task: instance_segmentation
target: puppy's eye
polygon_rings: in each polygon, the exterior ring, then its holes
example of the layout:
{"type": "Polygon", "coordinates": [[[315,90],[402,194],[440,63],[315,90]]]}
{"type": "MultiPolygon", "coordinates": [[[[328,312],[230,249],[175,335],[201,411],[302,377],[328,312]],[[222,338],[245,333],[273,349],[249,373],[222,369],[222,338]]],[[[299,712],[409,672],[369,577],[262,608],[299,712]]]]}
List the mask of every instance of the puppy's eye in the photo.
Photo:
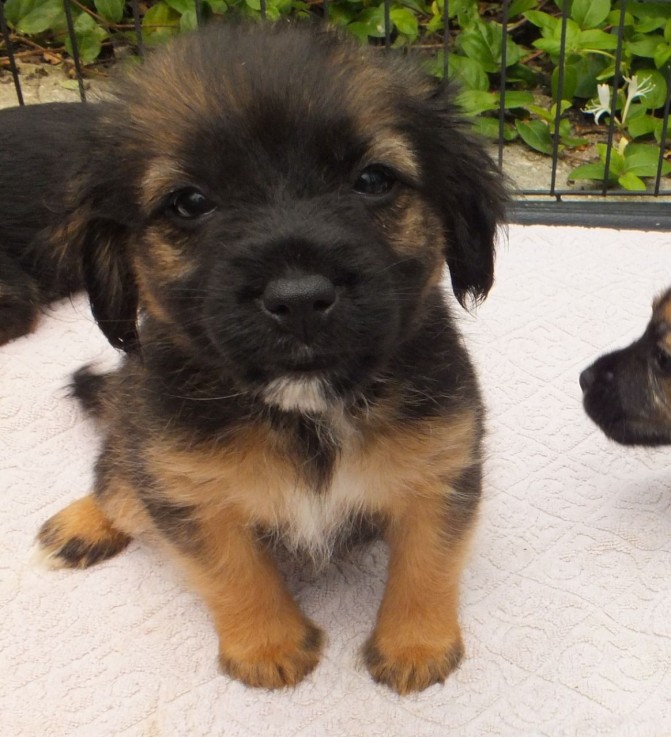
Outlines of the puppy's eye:
{"type": "Polygon", "coordinates": [[[354,190],[361,194],[376,197],[382,197],[390,193],[397,182],[395,175],[386,167],[378,164],[374,164],[365,168],[360,174],[354,185],[354,190]]]}
{"type": "Polygon", "coordinates": [[[658,345],[655,357],[656,362],[657,366],[661,373],[671,376],[671,354],[664,349],[658,345]]]}
{"type": "Polygon", "coordinates": [[[199,190],[193,187],[188,187],[174,192],[170,195],[168,206],[168,212],[178,218],[188,220],[193,220],[205,216],[215,209],[214,203],[210,200],[199,190]]]}

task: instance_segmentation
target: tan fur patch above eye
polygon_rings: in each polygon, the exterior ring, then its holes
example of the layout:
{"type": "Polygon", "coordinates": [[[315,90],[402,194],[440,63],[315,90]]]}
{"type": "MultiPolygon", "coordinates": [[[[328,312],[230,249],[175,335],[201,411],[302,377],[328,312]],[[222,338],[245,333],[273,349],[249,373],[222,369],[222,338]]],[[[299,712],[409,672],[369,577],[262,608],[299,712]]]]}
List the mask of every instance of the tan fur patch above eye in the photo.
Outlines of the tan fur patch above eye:
{"type": "Polygon", "coordinates": [[[418,181],[420,174],[419,165],[415,154],[409,142],[394,132],[383,131],[376,135],[376,139],[371,147],[367,157],[370,163],[378,163],[386,165],[396,170],[401,174],[414,181],[418,181]]]}
{"type": "Polygon", "coordinates": [[[177,162],[168,158],[154,159],[148,167],[141,183],[141,202],[146,212],[151,212],[159,205],[166,195],[188,179],[177,162]]]}

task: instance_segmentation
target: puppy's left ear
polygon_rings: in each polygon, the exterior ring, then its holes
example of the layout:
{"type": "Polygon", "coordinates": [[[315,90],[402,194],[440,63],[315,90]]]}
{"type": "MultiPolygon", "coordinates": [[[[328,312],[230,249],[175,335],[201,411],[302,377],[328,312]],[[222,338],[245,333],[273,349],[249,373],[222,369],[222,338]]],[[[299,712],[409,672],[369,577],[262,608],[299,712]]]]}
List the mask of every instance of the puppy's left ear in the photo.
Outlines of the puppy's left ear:
{"type": "Polygon", "coordinates": [[[421,157],[424,180],[425,196],[433,202],[443,221],[446,260],[448,264],[454,293],[461,305],[466,306],[469,297],[475,304],[485,299],[493,283],[496,228],[505,221],[505,206],[508,198],[504,184],[504,176],[486,151],[481,141],[468,131],[466,123],[453,102],[454,90],[450,84],[442,83],[424,99],[419,130],[415,132],[416,145],[421,157]]]}
{"type": "Polygon", "coordinates": [[[93,315],[100,328],[112,346],[127,353],[135,352],[140,349],[137,328],[137,316],[139,300],[137,286],[131,270],[127,250],[128,233],[122,226],[112,221],[99,219],[89,222],[82,251],[82,263],[85,286],[88,293],[93,315]]]}

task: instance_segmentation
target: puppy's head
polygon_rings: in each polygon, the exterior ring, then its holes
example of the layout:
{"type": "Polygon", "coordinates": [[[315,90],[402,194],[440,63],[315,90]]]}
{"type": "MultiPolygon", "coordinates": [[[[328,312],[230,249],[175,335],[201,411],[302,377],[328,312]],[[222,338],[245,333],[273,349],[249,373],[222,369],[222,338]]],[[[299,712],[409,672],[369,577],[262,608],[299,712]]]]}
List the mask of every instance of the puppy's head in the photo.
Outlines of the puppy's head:
{"type": "Polygon", "coordinates": [[[603,356],[581,373],[580,384],[583,391],[583,401],[586,412],[608,437],[623,444],[632,445],[658,445],[671,443],[671,289],[654,300],[652,317],[643,335],[628,347],[603,356]]]}
{"type": "Polygon", "coordinates": [[[160,51],[124,86],[102,129],[99,158],[81,195],[93,224],[86,252],[86,273],[95,316],[112,343],[132,351],[137,307],[192,355],[231,374],[244,389],[257,391],[270,403],[318,410],[329,395],[346,395],[373,374],[412,331],[447,262],[457,300],[484,299],[492,283],[495,229],[503,216],[504,195],[497,170],[483,150],[464,130],[446,92],[402,60],[364,48],[330,30],[291,26],[211,26],[160,51]]]}

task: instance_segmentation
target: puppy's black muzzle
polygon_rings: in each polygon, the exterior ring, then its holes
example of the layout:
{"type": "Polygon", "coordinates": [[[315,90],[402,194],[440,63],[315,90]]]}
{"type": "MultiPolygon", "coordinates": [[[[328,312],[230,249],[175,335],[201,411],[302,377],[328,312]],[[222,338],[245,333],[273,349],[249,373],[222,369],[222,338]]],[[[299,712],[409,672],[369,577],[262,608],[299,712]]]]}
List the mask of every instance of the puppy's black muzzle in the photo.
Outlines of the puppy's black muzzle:
{"type": "Polygon", "coordinates": [[[320,274],[296,274],[288,277],[274,279],[266,285],[260,301],[262,310],[279,327],[298,338],[307,345],[311,344],[315,338],[326,325],[331,315],[336,308],[338,299],[336,288],[331,280],[320,274]]]}

